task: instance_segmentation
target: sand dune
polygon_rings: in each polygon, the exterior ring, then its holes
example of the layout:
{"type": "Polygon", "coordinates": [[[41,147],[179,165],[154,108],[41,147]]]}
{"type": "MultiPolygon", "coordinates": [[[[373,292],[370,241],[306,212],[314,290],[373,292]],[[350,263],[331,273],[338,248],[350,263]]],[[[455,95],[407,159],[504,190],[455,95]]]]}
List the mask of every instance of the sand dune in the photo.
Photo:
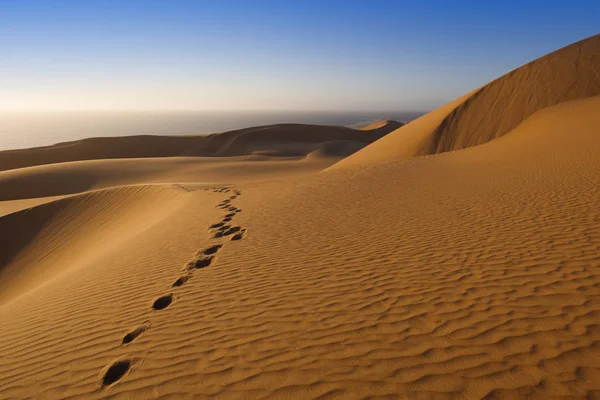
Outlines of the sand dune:
{"type": "Polygon", "coordinates": [[[117,188],[58,200],[0,218],[0,230],[2,246],[0,254],[0,265],[4,266],[0,271],[0,303],[24,293],[34,287],[68,270],[82,266],[91,259],[100,258],[104,252],[113,249],[116,244],[123,242],[167,216],[183,202],[186,193],[177,188],[146,187],[142,186],[117,188]]]}
{"type": "Polygon", "coordinates": [[[58,196],[37,197],[31,198],[14,200],[0,201],[0,217],[19,211],[37,206],[38,205],[48,203],[65,197],[60,195],[58,196]]]}
{"type": "MultiPolygon", "coordinates": [[[[369,131],[375,130],[388,126],[390,126],[390,124],[400,124],[396,121],[386,120],[381,120],[363,126],[358,129],[369,131]]],[[[398,126],[396,126],[396,129],[400,127],[402,125],[401,124],[398,126]]]]}
{"type": "Polygon", "coordinates": [[[14,201],[10,204],[0,205],[0,214],[16,211],[37,203],[33,199],[80,193],[87,191],[126,185],[184,182],[206,183],[217,182],[238,183],[296,176],[321,171],[401,125],[393,121],[384,121],[376,127],[364,131],[341,127],[280,124],[272,126],[246,129],[213,135],[206,138],[194,137],[135,137],[90,139],[51,147],[4,152],[0,152],[0,166],[8,166],[15,162],[32,164],[41,163],[46,164],[0,171],[0,202],[14,201]],[[144,153],[162,156],[141,158],[144,153]],[[58,158],[81,161],[56,162],[58,158]],[[179,153],[189,154],[185,157],[168,156],[179,153]],[[212,147],[208,147],[202,140],[210,142],[212,147]],[[105,156],[107,159],[88,159],[105,156]],[[38,156],[47,151],[47,157],[38,156]],[[15,200],[30,200],[19,203],[15,200]]]}
{"type": "Polygon", "coordinates": [[[203,136],[138,136],[93,138],[30,149],[4,151],[0,152],[0,171],[47,164],[86,160],[129,158],[209,156],[236,156],[252,154],[250,147],[256,151],[265,142],[262,148],[273,149],[272,142],[313,144],[308,150],[314,151],[314,144],[325,142],[351,140],[368,144],[403,125],[395,121],[385,121],[385,123],[367,131],[335,126],[303,125],[299,124],[281,124],[250,128],[203,136]]]}
{"type": "Polygon", "coordinates": [[[506,134],[516,127],[528,117],[541,109],[567,101],[600,95],[600,34],[563,48],[531,62],[452,102],[404,126],[355,155],[343,161],[336,167],[393,161],[399,158],[441,153],[465,148],[481,144],[506,134]]]}
{"type": "Polygon", "coordinates": [[[330,154],[326,152],[327,144],[324,150],[310,153],[308,157],[273,157],[265,155],[261,156],[223,157],[181,157],[134,159],[94,160],[45,165],[0,172],[0,202],[81,193],[87,191],[126,185],[194,182],[209,185],[216,182],[235,183],[266,180],[314,173],[330,166],[341,158],[335,154],[330,154]]]}
{"type": "MultiPolygon", "coordinates": [[[[354,399],[373,398],[595,398],[600,396],[600,156],[600,94],[594,90],[598,69],[586,68],[598,56],[597,36],[544,57],[397,130],[320,173],[300,167],[297,174],[246,173],[251,161],[266,167],[274,161],[263,153],[275,142],[275,151],[287,151],[274,136],[243,142],[252,129],[217,148],[257,153],[240,158],[220,157],[227,166],[221,177],[201,158],[84,161],[4,171],[0,177],[3,199],[51,196],[55,185],[66,198],[40,203],[30,199],[29,208],[0,217],[0,322],[0,398],[91,399],[120,398],[324,398],[354,399]],[[549,73],[552,86],[543,92],[534,77],[549,73]],[[481,117],[485,105],[503,114],[481,117]],[[78,170],[83,184],[65,183],[78,170]]],[[[330,166],[330,155],[356,143],[335,138],[290,163],[330,166]]]]}

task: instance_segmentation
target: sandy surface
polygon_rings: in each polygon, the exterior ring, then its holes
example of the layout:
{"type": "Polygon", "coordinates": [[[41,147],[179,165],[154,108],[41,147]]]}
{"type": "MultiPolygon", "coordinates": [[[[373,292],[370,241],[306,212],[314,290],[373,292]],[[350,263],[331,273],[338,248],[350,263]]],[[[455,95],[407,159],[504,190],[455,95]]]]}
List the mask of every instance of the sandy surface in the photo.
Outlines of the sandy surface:
{"type": "Polygon", "coordinates": [[[0,176],[0,339],[0,398],[164,398],[337,398],[344,399],[389,398],[595,398],[600,396],[600,91],[597,71],[600,43],[598,35],[537,60],[397,130],[341,161],[354,138],[346,136],[339,143],[298,148],[269,137],[249,139],[243,147],[255,151],[254,140],[262,142],[262,154],[213,157],[172,157],[75,161],[5,170],[0,176]],[[529,98],[526,112],[519,101],[529,98]],[[487,108],[503,112],[499,118],[487,108]]]}

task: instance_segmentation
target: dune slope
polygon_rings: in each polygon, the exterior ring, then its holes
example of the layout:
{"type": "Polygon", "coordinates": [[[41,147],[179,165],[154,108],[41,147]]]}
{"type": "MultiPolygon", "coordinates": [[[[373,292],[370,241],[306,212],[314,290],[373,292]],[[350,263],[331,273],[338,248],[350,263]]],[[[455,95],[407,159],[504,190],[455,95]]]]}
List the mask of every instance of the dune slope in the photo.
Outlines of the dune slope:
{"type": "Polygon", "coordinates": [[[462,149],[484,143],[506,134],[530,116],[541,109],[567,101],[600,95],[600,33],[565,47],[533,61],[442,107],[413,121],[381,139],[373,145],[342,161],[333,168],[377,162],[386,162],[401,158],[438,153],[462,149]]]}
{"type": "Polygon", "coordinates": [[[31,167],[0,172],[0,212],[2,203],[11,201],[15,204],[6,208],[19,208],[18,199],[30,199],[81,193],[87,191],[126,185],[174,183],[200,183],[209,184],[216,182],[228,182],[233,183],[266,180],[315,173],[333,164],[342,158],[337,155],[341,150],[336,148],[334,152],[328,153],[329,144],[324,144],[318,146],[315,154],[308,157],[281,157],[259,156],[227,157],[182,157],[78,161],[31,167]]]}
{"type": "Polygon", "coordinates": [[[0,293],[0,304],[12,299],[72,268],[79,268],[111,251],[116,245],[125,241],[167,216],[186,199],[181,189],[139,186],[106,190],[58,200],[0,218],[0,293]]]}

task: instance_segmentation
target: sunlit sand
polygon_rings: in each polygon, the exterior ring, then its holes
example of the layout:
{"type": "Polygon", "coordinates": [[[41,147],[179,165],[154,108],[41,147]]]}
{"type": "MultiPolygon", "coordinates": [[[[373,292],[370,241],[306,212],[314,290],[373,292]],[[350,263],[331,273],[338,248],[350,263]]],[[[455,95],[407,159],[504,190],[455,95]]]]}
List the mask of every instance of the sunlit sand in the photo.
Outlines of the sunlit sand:
{"type": "Polygon", "coordinates": [[[103,138],[0,153],[0,398],[230,398],[414,398],[593,398],[600,393],[600,41],[599,34],[535,60],[406,125],[388,120],[359,129],[300,125],[278,125],[245,129],[211,136],[103,138]]]}

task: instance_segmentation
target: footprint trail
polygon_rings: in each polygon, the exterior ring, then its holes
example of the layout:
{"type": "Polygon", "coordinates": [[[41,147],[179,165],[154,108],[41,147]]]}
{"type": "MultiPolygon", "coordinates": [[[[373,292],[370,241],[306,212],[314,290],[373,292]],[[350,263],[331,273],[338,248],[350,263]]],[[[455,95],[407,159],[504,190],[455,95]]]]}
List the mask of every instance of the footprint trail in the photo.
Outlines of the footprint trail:
{"type": "MultiPolygon", "coordinates": [[[[221,220],[209,226],[208,230],[213,232],[212,239],[225,238],[231,236],[230,241],[239,241],[245,237],[246,229],[239,226],[234,226],[230,224],[233,220],[242,210],[232,204],[242,193],[238,190],[233,190],[229,187],[224,186],[211,189],[205,189],[217,193],[234,193],[219,203],[216,208],[225,210],[229,212],[223,216],[221,220]]],[[[181,287],[187,283],[196,271],[202,270],[213,265],[217,255],[224,247],[224,243],[218,243],[199,250],[196,254],[183,268],[188,273],[180,276],[171,284],[171,288],[176,289],[181,287]]],[[[132,359],[122,359],[112,363],[106,370],[101,381],[101,387],[106,388],[112,387],[129,372],[134,362],[132,359]]],[[[149,321],[145,321],[141,325],[124,335],[121,342],[121,346],[126,346],[148,331],[151,325],[149,321]]],[[[161,311],[170,307],[174,303],[175,297],[173,292],[155,299],[152,304],[152,310],[161,311]]],[[[186,191],[192,191],[182,186],[177,185],[186,191]]]]}

